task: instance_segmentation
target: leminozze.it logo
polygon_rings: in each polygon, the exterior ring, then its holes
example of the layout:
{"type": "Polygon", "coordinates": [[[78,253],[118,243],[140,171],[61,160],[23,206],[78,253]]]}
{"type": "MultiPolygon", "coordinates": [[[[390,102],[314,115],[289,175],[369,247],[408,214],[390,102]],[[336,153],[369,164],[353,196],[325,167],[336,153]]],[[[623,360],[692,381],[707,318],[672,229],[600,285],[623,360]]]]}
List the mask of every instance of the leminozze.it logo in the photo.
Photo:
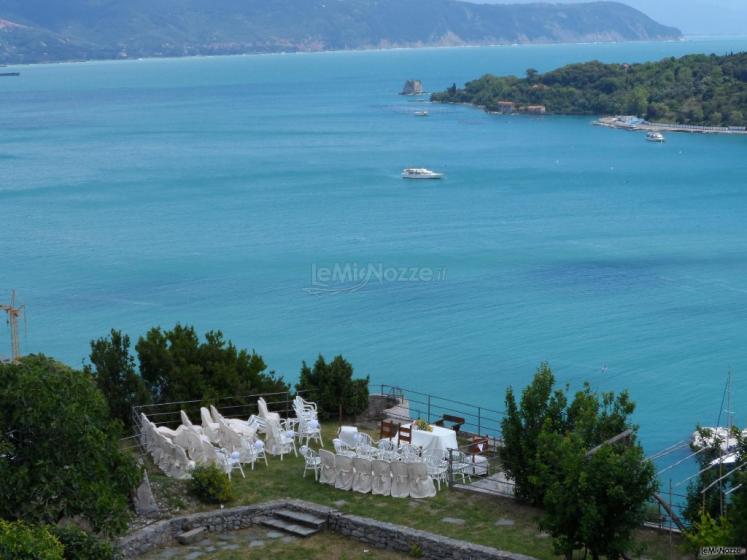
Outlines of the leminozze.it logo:
{"type": "Polygon", "coordinates": [[[311,285],[303,290],[313,295],[351,293],[356,292],[371,284],[377,283],[381,284],[397,282],[424,282],[445,281],[447,274],[445,268],[423,267],[419,266],[407,267],[387,266],[381,263],[370,263],[362,265],[358,263],[337,263],[330,266],[311,265],[311,285]]]}
{"type": "Polygon", "coordinates": [[[721,556],[738,556],[747,554],[747,548],[742,547],[724,546],[709,546],[700,548],[698,558],[709,558],[721,556]]]}

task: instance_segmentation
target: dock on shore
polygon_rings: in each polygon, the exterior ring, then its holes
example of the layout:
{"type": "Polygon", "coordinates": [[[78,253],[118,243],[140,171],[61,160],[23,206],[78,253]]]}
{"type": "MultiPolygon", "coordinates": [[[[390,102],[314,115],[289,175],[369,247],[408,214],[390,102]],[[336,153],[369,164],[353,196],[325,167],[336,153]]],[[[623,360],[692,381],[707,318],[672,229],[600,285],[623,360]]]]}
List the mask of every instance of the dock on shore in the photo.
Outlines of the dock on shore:
{"type": "Polygon", "coordinates": [[[747,127],[728,127],[706,126],[663,123],[654,123],[632,116],[612,116],[608,117],[603,117],[592,123],[597,126],[642,132],[679,132],[705,134],[747,135],[747,127]]]}

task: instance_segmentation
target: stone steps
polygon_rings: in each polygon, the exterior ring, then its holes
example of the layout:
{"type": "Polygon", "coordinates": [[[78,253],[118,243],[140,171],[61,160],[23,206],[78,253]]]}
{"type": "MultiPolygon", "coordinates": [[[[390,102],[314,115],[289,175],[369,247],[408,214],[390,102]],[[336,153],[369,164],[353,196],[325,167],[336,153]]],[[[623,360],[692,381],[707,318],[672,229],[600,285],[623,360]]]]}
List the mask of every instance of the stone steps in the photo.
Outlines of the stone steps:
{"type": "Polygon", "coordinates": [[[281,509],[274,512],[275,517],[301,525],[309,526],[310,528],[321,529],[326,525],[326,519],[312,514],[286,509],[281,509]]]}
{"type": "Polygon", "coordinates": [[[319,532],[321,528],[311,527],[295,523],[274,517],[265,517],[260,519],[260,523],[268,527],[299,537],[307,537],[319,532]]]}

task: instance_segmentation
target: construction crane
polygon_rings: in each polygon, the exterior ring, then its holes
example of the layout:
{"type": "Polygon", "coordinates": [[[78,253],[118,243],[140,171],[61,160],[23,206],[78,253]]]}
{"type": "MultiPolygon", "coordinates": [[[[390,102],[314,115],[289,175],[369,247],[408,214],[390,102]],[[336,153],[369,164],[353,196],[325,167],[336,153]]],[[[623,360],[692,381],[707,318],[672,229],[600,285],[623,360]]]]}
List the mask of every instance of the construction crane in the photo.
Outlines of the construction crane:
{"type": "Polygon", "coordinates": [[[5,311],[7,315],[7,322],[10,328],[11,340],[11,361],[15,363],[19,361],[21,356],[20,351],[20,345],[18,331],[18,319],[24,314],[24,318],[25,305],[16,306],[15,301],[15,290],[13,290],[11,294],[11,301],[9,305],[4,304],[0,304],[0,311],[5,311]]]}

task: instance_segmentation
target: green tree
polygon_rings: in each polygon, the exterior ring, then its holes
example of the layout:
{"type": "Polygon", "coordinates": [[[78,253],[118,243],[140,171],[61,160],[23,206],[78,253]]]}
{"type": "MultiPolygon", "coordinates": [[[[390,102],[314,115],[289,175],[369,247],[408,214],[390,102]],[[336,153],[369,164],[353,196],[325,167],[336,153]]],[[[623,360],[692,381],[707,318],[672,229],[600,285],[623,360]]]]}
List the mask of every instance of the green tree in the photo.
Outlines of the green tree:
{"type": "Polygon", "coordinates": [[[0,364],[0,429],[5,450],[0,456],[0,517],[7,519],[21,519],[29,522],[55,524],[65,517],[81,516],[89,522],[95,530],[109,534],[124,531],[129,518],[129,494],[139,482],[141,474],[131,456],[119,449],[118,431],[112,421],[104,398],[89,375],[72,369],[45,356],[31,355],[23,358],[18,364],[0,364]]]}
{"type": "Polygon", "coordinates": [[[30,526],[21,521],[10,522],[0,519],[0,557],[4,560],[63,560],[63,545],[43,526],[30,526]]]}
{"type": "Polygon", "coordinates": [[[364,411],[368,405],[368,386],[369,378],[353,379],[353,366],[339,354],[331,362],[327,363],[322,355],[319,355],[312,369],[303,361],[298,383],[296,387],[298,391],[304,393],[304,398],[316,402],[320,416],[327,418],[337,417],[341,422],[344,416],[354,416],[364,411]]]}
{"type": "MultiPolygon", "coordinates": [[[[722,505],[726,499],[724,492],[728,489],[728,481],[721,481],[724,483],[712,485],[719,478],[728,471],[730,465],[724,465],[722,469],[712,465],[718,460],[721,454],[719,446],[720,439],[717,443],[700,452],[696,457],[699,475],[688,485],[686,505],[683,511],[683,517],[692,525],[698,524],[705,512],[710,519],[718,519],[721,514],[722,505]],[[710,486],[709,491],[703,491],[710,486]]],[[[706,428],[697,427],[704,441],[712,436],[712,431],[706,428]]]]}
{"type": "Polygon", "coordinates": [[[703,511],[697,521],[691,525],[691,529],[684,534],[687,548],[691,551],[697,553],[702,547],[709,546],[729,546],[732,542],[733,528],[726,517],[719,517],[714,519],[709,513],[703,511]]]}
{"type": "Polygon", "coordinates": [[[126,426],[131,425],[131,412],[133,406],[147,404],[150,400],[150,395],[142,379],[136,370],[135,361],[130,352],[130,340],[128,336],[120,331],[112,329],[109,336],[92,341],[90,358],[91,364],[86,366],[85,370],[92,375],[108,403],[111,416],[119,420],[126,426]]]}
{"type": "Polygon", "coordinates": [[[139,338],[136,348],[140,364],[141,375],[150,388],[154,401],[158,403],[191,400],[211,402],[220,397],[233,396],[245,396],[261,393],[286,392],[290,387],[272,372],[266,372],[267,367],[261,356],[252,351],[240,350],[229,341],[225,341],[220,331],[210,331],[205,334],[205,342],[200,341],[193,327],[178,324],[171,330],[151,329],[144,337],[139,338]]]}
{"type": "Polygon", "coordinates": [[[574,550],[585,548],[595,559],[602,555],[617,559],[633,545],[633,532],[645,519],[647,500],[656,492],[657,486],[654,465],[646,460],[642,447],[635,442],[635,427],[627,421],[635,406],[624,392],[616,397],[611,393],[595,394],[586,383],[584,390],[578,392],[568,410],[568,431],[562,434],[546,423],[539,438],[536,478],[545,482],[543,527],[553,535],[556,551],[571,559],[574,550]],[[608,441],[626,430],[631,430],[631,435],[625,440],[613,444],[608,441]]]}
{"type": "Polygon", "coordinates": [[[539,437],[543,430],[565,433],[565,412],[567,401],[565,392],[554,389],[555,378],[548,363],[542,363],[538,368],[530,385],[523,390],[520,402],[518,406],[511,386],[507,389],[505,401],[505,414],[501,424],[504,447],[501,452],[502,463],[507,474],[514,480],[517,497],[534,505],[541,505],[544,497],[544,481],[536,476],[538,470],[536,462],[539,437]]]}

